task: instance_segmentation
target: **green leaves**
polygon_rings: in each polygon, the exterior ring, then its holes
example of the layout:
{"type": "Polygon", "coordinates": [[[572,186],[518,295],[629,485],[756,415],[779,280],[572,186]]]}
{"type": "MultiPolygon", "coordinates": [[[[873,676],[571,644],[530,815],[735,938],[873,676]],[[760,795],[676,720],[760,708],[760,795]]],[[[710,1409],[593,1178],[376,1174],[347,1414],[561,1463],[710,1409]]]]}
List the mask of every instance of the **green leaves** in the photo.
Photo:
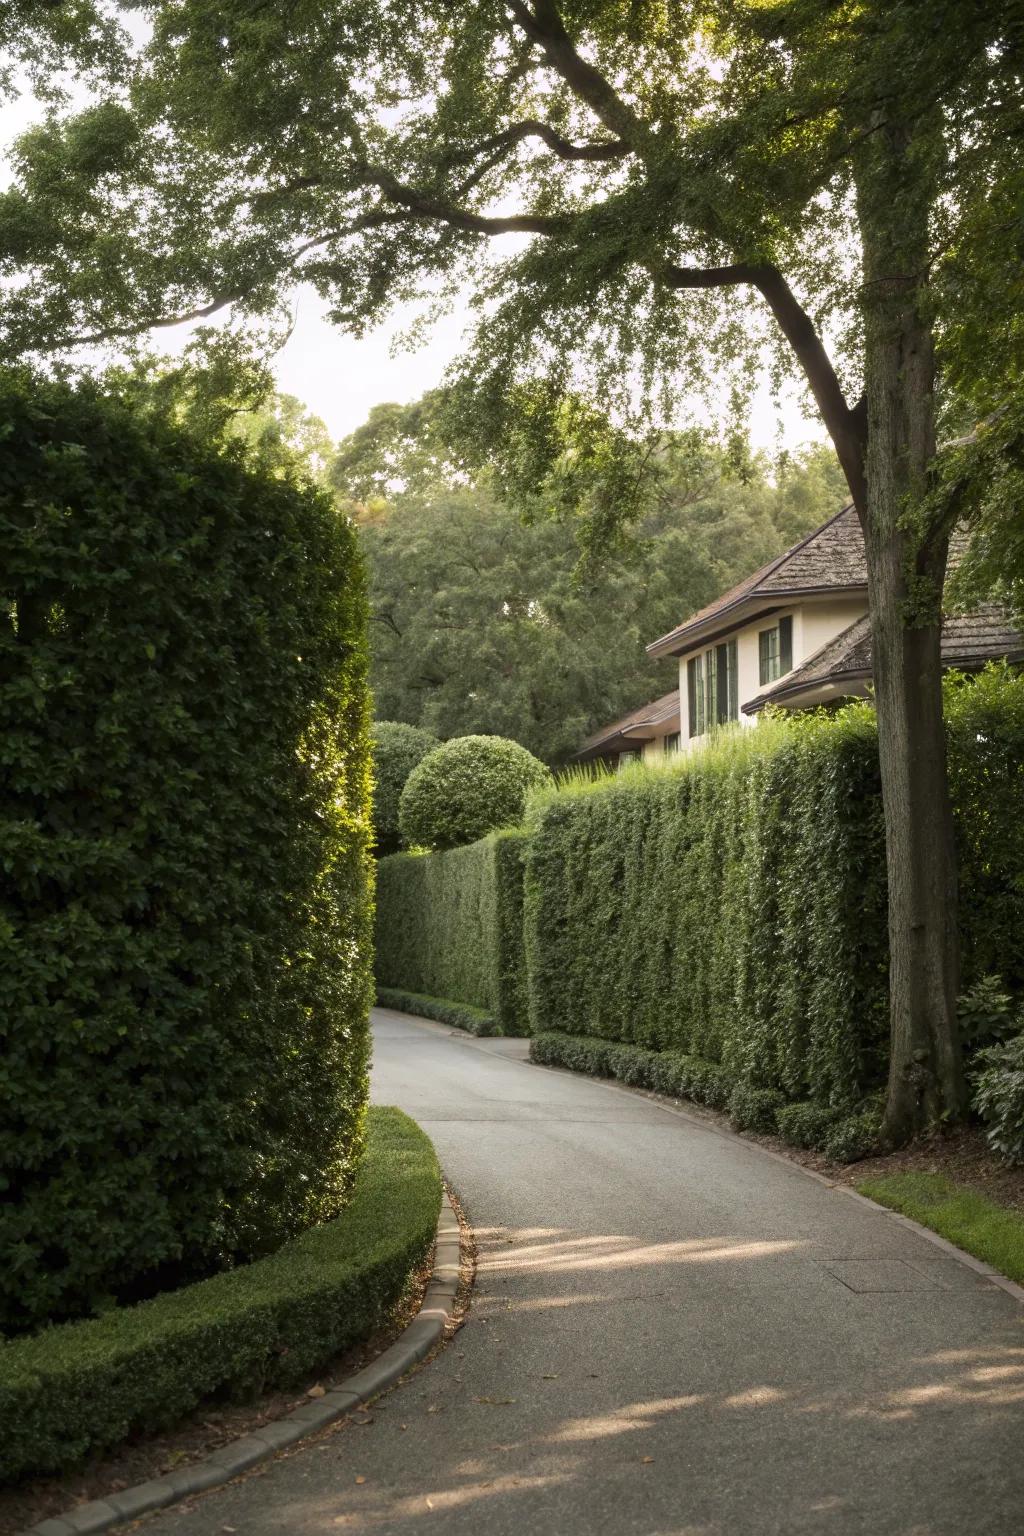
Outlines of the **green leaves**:
{"type": "Polygon", "coordinates": [[[31,1257],[19,1283],[0,1281],[0,1327],[10,1331],[89,1312],[105,1294],[127,1299],[262,1252],[342,1206],[362,1142],[368,989],[368,761],[364,591],[354,533],[326,494],[184,429],[161,409],[9,373],[0,377],[5,450],[0,467],[0,770],[5,788],[0,843],[4,896],[0,936],[0,1087],[6,1112],[0,1132],[0,1166],[11,1187],[0,1218],[0,1242],[31,1257]]]}

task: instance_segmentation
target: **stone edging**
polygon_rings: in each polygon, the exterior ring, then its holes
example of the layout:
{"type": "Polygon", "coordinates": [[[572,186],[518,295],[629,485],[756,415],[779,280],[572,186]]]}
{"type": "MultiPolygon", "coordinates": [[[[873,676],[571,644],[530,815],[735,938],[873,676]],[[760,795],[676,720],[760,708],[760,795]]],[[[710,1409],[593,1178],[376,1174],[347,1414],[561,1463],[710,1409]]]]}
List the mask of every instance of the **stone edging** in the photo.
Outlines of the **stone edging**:
{"type": "Polygon", "coordinates": [[[227,1482],[250,1467],[318,1431],[380,1394],[428,1354],[441,1338],[452,1313],[460,1278],[460,1223],[445,1191],[437,1227],[433,1272],[419,1312],[394,1343],[375,1360],[318,1399],[306,1402],[289,1414],[235,1440],[189,1466],[41,1521],[24,1536],[83,1536],[108,1529],[227,1482]]]}

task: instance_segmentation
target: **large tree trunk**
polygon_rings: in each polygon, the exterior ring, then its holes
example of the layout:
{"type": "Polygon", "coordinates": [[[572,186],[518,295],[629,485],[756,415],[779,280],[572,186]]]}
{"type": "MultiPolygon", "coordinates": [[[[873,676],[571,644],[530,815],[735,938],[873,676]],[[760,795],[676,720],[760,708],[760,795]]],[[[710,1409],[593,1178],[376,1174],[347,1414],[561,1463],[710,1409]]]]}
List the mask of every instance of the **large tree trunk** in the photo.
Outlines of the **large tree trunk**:
{"type": "Polygon", "coordinates": [[[966,1104],[956,1014],[959,973],[955,847],[947,779],[941,681],[941,603],[948,544],[947,531],[927,524],[921,508],[934,451],[934,352],[927,302],[929,180],[927,148],[892,126],[877,125],[857,182],[864,260],[865,372],[867,413],[865,534],[888,874],[890,961],[891,1063],[883,1139],[896,1146],[942,1118],[958,1118],[966,1104]]]}

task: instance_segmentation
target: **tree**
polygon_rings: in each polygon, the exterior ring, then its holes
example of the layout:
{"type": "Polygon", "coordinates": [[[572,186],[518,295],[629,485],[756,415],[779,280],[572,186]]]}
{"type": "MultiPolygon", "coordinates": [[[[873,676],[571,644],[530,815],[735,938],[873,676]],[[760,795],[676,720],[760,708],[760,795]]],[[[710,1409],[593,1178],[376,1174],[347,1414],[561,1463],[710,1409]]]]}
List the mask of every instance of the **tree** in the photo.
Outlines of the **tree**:
{"type": "Polygon", "coordinates": [[[410,407],[381,406],[340,449],[331,474],[339,493],[354,488],[370,505],[354,508],[370,573],[372,685],[379,712],[426,727],[444,738],[482,732],[512,737],[551,765],[567,760],[594,728],[676,686],[675,662],[652,663],[644,647],[838,509],[844,491],[832,457],[823,447],[786,463],[773,486],[759,461],[749,465],[743,481],[730,474],[720,455],[663,444],[657,493],[644,517],[604,560],[581,571],[574,521],[539,518],[524,526],[515,506],[498,500],[484,475],[467,484],[467,472],[443,449],[436,420],[420,403],[410,407]]]}
{"type": "Polygon", "coordinates": [[[22,280],[7,293],[6,345],[47,347],[128,335],[179,319],[241,307],[265,313],[299,277],[326,294],[336,321],[360,330],[400,298],[474,281],[482,317],[462,399],[482,434],[514,467],[551,461],[562,493],[583,488],[593,528],[604,535],[635,506],[647,448],[596,432],[572,463],[565,402],[584,378],[623,418],[656,414],[724,361],[748,358],[770,316],[781,365],[802,376],[833,442],[866,534],[888,854],[893,1052],[885,1134],[895,1141],[965,1104],[955,1018],[957,981],[955,869],[941,718],[940,605],[950,528],[962,502],[958,481],[935,498],[937,424],[946,416],[961,430],[1009,399],[1020,373],[1021,149],[1021,10],[990,0],[702,0],[666,7],[662,0],[486,0],[470,8],[392,0],[299,0],[285,7],[186,0],[154,6],[154,34],[129,93],[70,121],[51,120],[28,137],[0,214],[5,247],[22,280]]]}

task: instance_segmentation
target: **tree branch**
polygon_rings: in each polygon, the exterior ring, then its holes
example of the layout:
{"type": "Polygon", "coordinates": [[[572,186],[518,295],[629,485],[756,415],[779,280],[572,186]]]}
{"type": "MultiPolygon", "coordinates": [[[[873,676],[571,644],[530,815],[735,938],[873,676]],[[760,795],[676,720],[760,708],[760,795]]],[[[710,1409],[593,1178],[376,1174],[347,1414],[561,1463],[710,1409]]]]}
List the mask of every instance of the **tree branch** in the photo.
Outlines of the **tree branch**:
{"type": "Polygon", "coordinates": [[[747,284],[756,287],[768,304],[802,370],[836,450],[859,514],[866,510],[866,484],[864,462],[866,431],[865,414],[859,402],[852,409],[847,403],[833,365],[810,317],[800,304],[779,269],[770,263],[742,263],[711,268],[687,268],[668,263],[661,275],[667,286],[679,289],[706,289],[747,284]]]}
{"type": "Polygon", "coordinates": [[[570,221],[560,217],[522,214],[506,216],[485,216],[453,205],[400,183],[390,172],[368,165],[359,166],[357,173],[363,184],[375,186],[390,203],[408,209],[415,217],[433,219],[464,231],[492,236],[508,233],[528,233],[550,236],[566,232],[570,221]]]}
{"type": "Polygon", "coordinates": [[[602,73],[582,58],[567,33],[554,0],[534,0],[533,10],[522,0],[505,0],[511,13],[526,36],[540,47],[549,64],[613,134],[632,149],[639,149],[648,139],[649,131],[639,116],[622,98],[602,73]]]}
{"type": "Polygon", "coordinates": [[[474,160],[478,155],[513,146],[531,138],[540,138],[559,158],[569,161],[600,162],[618,160],[631,153],[629,146],[619,139],[580,144],[574,144],[542,121],[529,119],[512,125],[507,129],[465,150],[455,153],[448,157],[448,164],[459,164],[474,160]]]}

